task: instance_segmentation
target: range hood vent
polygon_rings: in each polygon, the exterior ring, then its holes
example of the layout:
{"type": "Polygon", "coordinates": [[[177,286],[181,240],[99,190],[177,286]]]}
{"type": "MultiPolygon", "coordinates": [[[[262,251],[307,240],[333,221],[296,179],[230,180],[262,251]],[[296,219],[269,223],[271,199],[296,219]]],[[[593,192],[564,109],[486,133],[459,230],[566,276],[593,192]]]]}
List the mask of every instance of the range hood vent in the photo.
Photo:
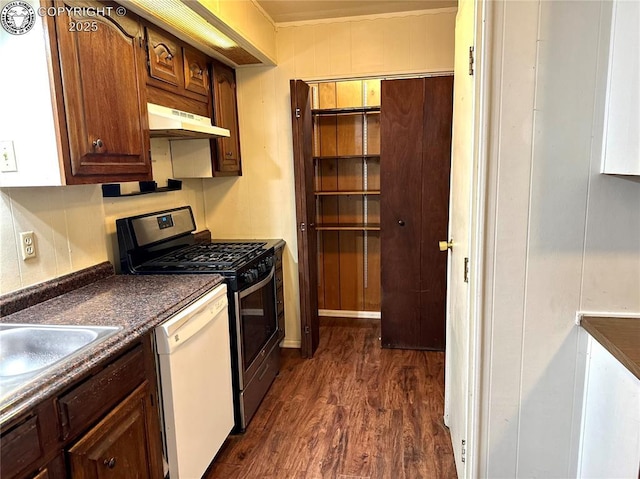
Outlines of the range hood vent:
{"type": "Polygon", "coordinates": [[[194,114],[158,105],[150,103],[147,104],[148,111],[150,135],[151,138],[186,139],[201,139],[225,137],[230,137],[230,130],[211,125],[211,119],[194,114]]]}

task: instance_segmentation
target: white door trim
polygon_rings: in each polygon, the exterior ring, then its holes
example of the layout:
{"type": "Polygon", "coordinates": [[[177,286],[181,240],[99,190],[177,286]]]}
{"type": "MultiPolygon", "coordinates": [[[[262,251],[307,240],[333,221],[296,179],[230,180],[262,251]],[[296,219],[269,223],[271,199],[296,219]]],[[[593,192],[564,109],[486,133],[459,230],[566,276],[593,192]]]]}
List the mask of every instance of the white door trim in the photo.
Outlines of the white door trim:
{"type": "Polygon", "coordinates": [[[480,477],[479,465],[480,441],[481,379],[484,372],[482,363],[484,318],[482,313],[484,309],[484,293],[486,230],[489,146],[489,114],[491,48],[493,2],[489,0],[476,0],[476,44],[475,73],[477,77],[475,94],[476,104],[474,123],[474,170],[473,187],[475,191],[473,197],[471,254],[474,259],[470,277],[471,284],[470,321],[470,364],[469,373],[470,387],[467,456],[467,475],[471,478],[480,477]]]}

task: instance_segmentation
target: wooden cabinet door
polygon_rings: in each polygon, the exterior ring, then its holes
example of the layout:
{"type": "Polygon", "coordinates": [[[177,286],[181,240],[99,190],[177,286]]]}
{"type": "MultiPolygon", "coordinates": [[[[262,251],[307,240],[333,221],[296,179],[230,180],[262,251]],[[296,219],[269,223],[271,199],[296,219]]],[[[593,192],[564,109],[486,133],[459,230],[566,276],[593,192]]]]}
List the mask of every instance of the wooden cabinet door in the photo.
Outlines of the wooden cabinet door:
{"type": "Polygon", "coordinates": [[[422,220],[420,209],[423,146],[422,131],[424,91],[422,79],[383,81],[381,85],[381,158],[380,162],[381,214],[381,335],[383,347],[414,347],[420,336],[420,237],[422,229],[422,220]]]}
{"type": "Polygon", "coordinates": [[[438,350],[445,350],[446,322],[447,254],[439,250],[438,241],[447,240],[448,231],[452,134],[453,94],[453,76],[442,76],[425,79],[424,99],[425,113],[423,123],[422,189],[421,204],[422,230],[420,236],[420,263],[421,267],[420,284],[421,329],[420,348],[438,350]]]}
{"type": "Polygon", "coordinates": [[[178,87],[184,83],[183,76],[183,64],[182,49],[178,43],[168,36],[152,28],[147,27],[146,30],[147,42],[146,40],[149,65],[149,73],[150,77],[161,81],[173,86],[178,87]]]}
{"type": "Polygon", "coordinates": [[[206,56],[190,48],[183,47],[184,67],[184,85],[186,90],[199,94],[205,97],[209,95],[210,81],[209,76],[208,61],[206,56]]]}
{"type": "Polygon", "coordinates": [[[451,127],[453,103],[453,82],[451,76],[383,81],[381,91],[381,264],[382,299],[381,304],[381,328],[382,346],[388,348],[443,350],[445,345],[446,271],[447,254],[438,251],[438,241],[447,238],[449,191],[449,176],[451,156],[451,127]]]}
{"type": "MultiPolygon", "coordinates": [[[[136,17],[119,17],[113,14],[91,16],[90,21],[96,21],[94,31],[76,31],[69,25],[87,25],[89,17],[66,15],[55,16],[62,81],[66,127],[69,143],[69,161],[66,170],[67,183],[73,184],[121,181],[151,180],[147,111],[144,84],[145,72],[142,28],[136,17]]],[[[55,1],[56,8],[74,7],[72,2],[55,1]]]]}
{"type": "Polygon", "coordinates": [[[239,137],[239,129],[237,111],[237,99],[235,73],[233,69],[218,62],[214,62],[213,67],[214,120],[215,125],[228,129],[230,133],[230,138],[219,138],[214,140],[216,153],[214,175],[221,176],[241,175],[241,167],[239,137]]]}
{"type": "Polygon", "coordinates": [[[317,232],[315,227],[316,221],[316,206],[314,192],[314,168],[312,154],[312,123],[310,93],[309,85],[300,80],[290,80],[292,117],[295,186],[300,294],[300,308],[302,332],[301,349],[303,357],[312,357],[319,344],[318,291],[317,232]]]}
{"type": "Polygon", "coordinates": [[[92,429],[86,434],[68,451],[68,455],[72,479],[123,478],[155,479],[163,476],[159,450],[159,438],[156,432],[158,418],[154,415],[150,400],[150,384],[146,381],[92,429]]]}

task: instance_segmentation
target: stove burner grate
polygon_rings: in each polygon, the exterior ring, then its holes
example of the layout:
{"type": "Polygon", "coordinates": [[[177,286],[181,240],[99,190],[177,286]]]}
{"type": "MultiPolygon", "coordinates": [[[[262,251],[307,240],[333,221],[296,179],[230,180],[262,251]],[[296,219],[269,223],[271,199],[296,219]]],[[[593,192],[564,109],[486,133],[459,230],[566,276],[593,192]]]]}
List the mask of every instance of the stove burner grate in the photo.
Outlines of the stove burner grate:
{"type": "Polygon", "coordinates": [[[255,256],[263,251],[264,242],[239,243],[227,242],[219,242],[217,243],[197,244],[172,252],[154,260],[147,264],[147,266],[178,267],[181,269],[186,269],[190,266],[199,268],[204,267],[223,270],[229,269],[255,256]]]}

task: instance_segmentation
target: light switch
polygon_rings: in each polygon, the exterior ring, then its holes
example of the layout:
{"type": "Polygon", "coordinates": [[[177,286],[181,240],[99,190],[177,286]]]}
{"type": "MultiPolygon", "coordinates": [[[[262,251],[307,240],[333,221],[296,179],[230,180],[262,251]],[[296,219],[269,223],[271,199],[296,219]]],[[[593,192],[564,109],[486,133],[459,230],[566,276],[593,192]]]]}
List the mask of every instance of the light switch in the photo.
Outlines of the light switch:
{"type": "Polygon", "coordinates": [[[9,140],[0,141],[0,172],[17,172],[17,167],[13,143],[13,141],[9,140]]]}

